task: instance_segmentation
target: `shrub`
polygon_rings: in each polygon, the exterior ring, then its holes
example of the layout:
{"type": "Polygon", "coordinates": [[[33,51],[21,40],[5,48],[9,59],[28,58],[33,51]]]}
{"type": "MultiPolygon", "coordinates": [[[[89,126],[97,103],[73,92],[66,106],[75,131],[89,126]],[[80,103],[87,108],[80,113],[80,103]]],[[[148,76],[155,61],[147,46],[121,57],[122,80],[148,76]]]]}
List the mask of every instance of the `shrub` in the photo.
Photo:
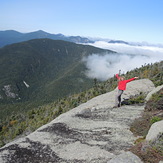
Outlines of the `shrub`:
{"type": "Polygon", "coordinates": [[[146,111],[159,110],[163,110],[163,87],[161,90],[156,93],[152,95],[151,99],[146,103],[145,109],[146,111]]]}
{"type": "Polygon", "coordinates": [[[163,120],[159,117],[155,116],[150,119],[150,123],[153,124],[153,123],[163,120]]]}
{"type": "Polygon", "coordinates": [[[134,96],[129,99],[126,99],[121,103],[124,104],[130,105],[135,104],[140,104],[144,103],[145,95],[141,94],[140,95],[134,96]]]}
{"type": "Polygon", "coordinates": [[[10,120],[10,125],[13,126],[15,124],[17,124],[17,120],[12,120],[11,122],[10,120]]]}

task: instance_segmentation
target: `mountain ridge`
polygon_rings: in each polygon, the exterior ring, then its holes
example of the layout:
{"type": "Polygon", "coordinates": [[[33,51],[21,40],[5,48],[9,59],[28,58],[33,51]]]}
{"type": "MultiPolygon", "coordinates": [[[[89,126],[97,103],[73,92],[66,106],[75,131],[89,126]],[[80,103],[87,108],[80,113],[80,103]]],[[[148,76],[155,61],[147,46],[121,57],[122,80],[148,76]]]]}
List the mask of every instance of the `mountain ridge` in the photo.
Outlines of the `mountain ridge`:
{"type": "Polygon", "coordinates": [[[77,43],[85,44],[89,43],[93,43],[97,41],[104,41],[109,43],[118,44],[124,44],[132,46],[146,46],[161,47],[162,49],[163,45],[161,44],[156,44],[145,42],[136,42],[120,40],[111,39],[97,38],[86,37],[78,36],[66,36],[60,33],[56,34],[52,34],[44,31],[42,30],[35,31],[33,32],[23,33],[13,30],[7,30],[3,31],[0,31],[0,47],[14,43],[22,42],[23,41],[27,41],[33,39],[47,38],[55,40],[62,40],[77,43]]]}
{"type": "Polygon", "coordinates": [[[45,100],[45,96],[42,96],[44,93],[47,94],[46,99],[51,98],[56,96],[57,92],[61,92],[60,93],[59,97],[63,97],[62,91],[68,92],[64,94],[74,93],[79,89],[83,90],[89,87],[93,80],[86,77],[85,73],[83,72],[87,69],[82,61],[82,58],[89,55],[93,53],[98,53],[102,55],[105,53],[114,53],[117,55],[115,52],[98,48],[93,47],[93,46],[77,44],[70,42],[60,40],[44,39],[35,39],[31,40],[6,46],[0,49],[0,73],[1,71],[0,84],[1,89],[0,93],[1,97],[0,99],[2,102],[2,97],[4,97],[4,88],[6,94],[8,90],[12,96],[11,86],[13,90],[16,90],[15,95],[19,102],[19,98],[32,99],[37,97],[41,99],[41,96],[45,100]],[[61,91],[57,91],[58,87],[61,91]],[[89,85],[83,84],[85,83],[89,85]]]}
{"type": "Polygon", "coordinates": [[[26,41],[33,39],[47,38],[55,40],[61,40],[68,41],[76,43],[92,43],[92,41],[85,37],[75,36],[66,36],[62,34],[51,34],[46,32],[42,30],[40,30],[32,32],[27,33],[23,33],[13,30],[7,30],[5,31],[0,31],[0,47],[4,47],[3,46],[15,43],[26,41]]]}

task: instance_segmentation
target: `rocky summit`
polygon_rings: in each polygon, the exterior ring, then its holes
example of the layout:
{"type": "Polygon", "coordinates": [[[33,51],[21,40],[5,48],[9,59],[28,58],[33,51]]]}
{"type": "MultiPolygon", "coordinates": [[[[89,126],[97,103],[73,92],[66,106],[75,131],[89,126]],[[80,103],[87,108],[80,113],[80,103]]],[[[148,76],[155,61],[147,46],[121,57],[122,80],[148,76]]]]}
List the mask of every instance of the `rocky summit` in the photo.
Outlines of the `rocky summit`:
{"type": "MultiPolygon", "coordinates": [[[[126,161],[126,156],[123,155],[125,150],[126,151],[133,145],[135,140],[137,139],[130,130],[130,125],[134,120],[136,118],[140,117],[144,109],[144,106],[133,106],[125,105],[119,108],[113,108],[115,99],[115,96],[117,92],[117,87],[114,91],[98,96],[63,114],[58,117],[49,123],[36,130],[36,131],[25,137],[17,139],[1,148],[0,151],[0,162],[3,163],[79,163],[100,163],[115,162],[122,154],[126,161]]],[[[150,80],[146,79],[142,79],[140,80],[136,80],[129,83],[128,82],[127,89],[121,97],[126,99],[131,96],[138,95],[141,93],[145,93],[147,94],[154,89],[154,84],[150,80]]],[[[127,157],[130,157],[131,162],[142,162],[138,157],[131,153],[127,153],[127,157]]]]}

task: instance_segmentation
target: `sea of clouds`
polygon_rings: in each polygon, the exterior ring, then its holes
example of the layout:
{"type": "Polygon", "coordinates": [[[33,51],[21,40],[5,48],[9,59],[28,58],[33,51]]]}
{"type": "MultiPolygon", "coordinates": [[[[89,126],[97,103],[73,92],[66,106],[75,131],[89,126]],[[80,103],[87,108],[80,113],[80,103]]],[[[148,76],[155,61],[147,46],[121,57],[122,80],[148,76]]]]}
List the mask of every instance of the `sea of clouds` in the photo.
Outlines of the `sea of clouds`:
{"type": "Polygon", "coordinates": [[[122,73],[125,73],[133,69],[141,67],[142,65],[149,64],[161,61],[163,60],[163,49],[162,47],[150,46],[139,46],[126,44],[114,43],[110,43],[103,41],[97,41],[97,42],[89,44],[90,45],[101,48],[111,50],[117,52],[117,54],[115,53],[110,53],[101,55],[97,54],[93,54],[88,56],[88,57],[83,58],[83,62],[84,62],[87,68],[86,75],[90,78],[95,78],[99,80],[104,81],[111,77],[115,74],[119,72],[120,69],[122,73]]]}

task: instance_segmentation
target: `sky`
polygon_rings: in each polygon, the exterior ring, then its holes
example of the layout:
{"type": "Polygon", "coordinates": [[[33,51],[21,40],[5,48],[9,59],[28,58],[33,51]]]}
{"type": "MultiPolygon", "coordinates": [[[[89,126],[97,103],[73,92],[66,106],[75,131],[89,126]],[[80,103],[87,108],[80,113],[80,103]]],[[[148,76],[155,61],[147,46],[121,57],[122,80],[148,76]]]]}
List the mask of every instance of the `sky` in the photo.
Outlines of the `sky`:
{"type": "Polygon", "coordinates": [[[43,30],[49,33],[56,34],[61,33],[67,36],[76,36],[89,37],[104,38],[108,39],[129,41],[138,42],[146,42],[158,44],[163,44],[163,0],[0,0],[0,31],[9,30],[14,30],[25,33],[39,30],[43,30]]]}

